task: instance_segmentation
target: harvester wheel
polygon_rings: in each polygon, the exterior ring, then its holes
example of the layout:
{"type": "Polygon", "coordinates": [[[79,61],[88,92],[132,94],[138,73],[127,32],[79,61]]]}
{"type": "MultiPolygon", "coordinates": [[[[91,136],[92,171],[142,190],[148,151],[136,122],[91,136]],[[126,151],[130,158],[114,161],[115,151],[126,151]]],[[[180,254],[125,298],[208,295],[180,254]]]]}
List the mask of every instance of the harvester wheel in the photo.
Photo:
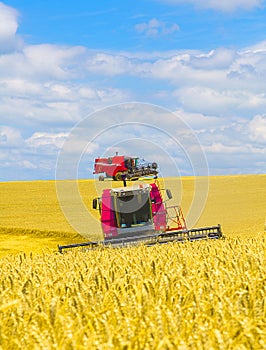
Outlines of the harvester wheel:
{"type": "Polygon", "coordinates": [[[123,180],[122,177],[122,172],[117,172],[114,177],[114,180],[117,181],[122,181],[123,180]]]}

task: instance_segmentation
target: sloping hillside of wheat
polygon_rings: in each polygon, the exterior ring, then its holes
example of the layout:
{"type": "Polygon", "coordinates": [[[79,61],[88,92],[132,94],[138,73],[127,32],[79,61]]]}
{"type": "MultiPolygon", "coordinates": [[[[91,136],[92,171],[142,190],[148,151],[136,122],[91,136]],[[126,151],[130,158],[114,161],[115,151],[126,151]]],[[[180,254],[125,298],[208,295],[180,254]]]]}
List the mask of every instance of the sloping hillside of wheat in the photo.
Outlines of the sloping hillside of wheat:
{"type": "MultiPolygon", "coordinates": [[[[0,255],[17,252],[40,252],[44,249],[56,249],[57,244],[62,244],[85,241],[84,237],[80,236],[69,224],[60,207],[56,193],[56,184],[52,181],[35,181],[31,182],[20,182],[0,183],[0,238],[1,244],[0,255]]],[[[240,176],[224,176],[210,177],[207,201],[205,206],[200,203],[196,204],[203,207],[202,213],[195,225],[199,227],[221,224],[224,232],[229,237],[255,237],[264,230],[266,211],[266,175],[245,175],[240,176]]],[[[109,186],[121,186],[120,182],[106,182],[100,183],[93,180],[80,180],[78,184],[81,197],[89,213],[89,224],[86,228],[86,239],[102,239],[101,229],[97,213],[92,210],[91,202],[93,198],[100,195],[102,188],[109,186]]],[[[172,178],[166,180],[164,185],[171,189],[174,197],[173,202],[180,201],[186,216],[192,203],[195,190],[195,182],[193,177],[185,177],[180,179],[172,178]]],[[[79,220],[81,214],[70,193],[67,199],[69,206],[79,220]]]]}

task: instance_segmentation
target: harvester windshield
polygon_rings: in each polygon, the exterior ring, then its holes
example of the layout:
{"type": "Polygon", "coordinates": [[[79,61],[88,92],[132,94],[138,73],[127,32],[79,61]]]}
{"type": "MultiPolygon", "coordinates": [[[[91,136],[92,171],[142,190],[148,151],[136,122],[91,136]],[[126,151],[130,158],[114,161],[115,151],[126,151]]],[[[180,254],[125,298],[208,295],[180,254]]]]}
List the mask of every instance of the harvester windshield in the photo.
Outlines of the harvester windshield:
{"type": "Polygon", "coordinates": [[[117,227],[124,228],[139,226],[143,226],[151,223],[152,217],[151,206],[151,202],[148,190],[138,190],[136,191],[124,191],[115,193],[114,199],[114,203],[116,215],[117,227]]]}

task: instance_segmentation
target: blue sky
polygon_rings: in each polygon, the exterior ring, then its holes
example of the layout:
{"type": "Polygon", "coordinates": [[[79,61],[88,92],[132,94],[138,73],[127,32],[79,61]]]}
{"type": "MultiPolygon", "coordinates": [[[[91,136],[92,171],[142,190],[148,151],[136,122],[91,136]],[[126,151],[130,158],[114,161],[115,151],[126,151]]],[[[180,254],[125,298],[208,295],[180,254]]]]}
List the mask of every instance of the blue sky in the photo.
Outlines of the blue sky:
{"type": "MultiPolygon", "coordinates": [[[[128,103],[132,101],[159,106],[172,112],[186,123],[191,133],[195,134],[207,159],[209,171],[211,175],[230,174],[265,173],[266,113],[266,2],[262,0],[176,0],[108,1],[89,2],[85,1],[14,1],[0,2],[0,181],[44,179],[54,179],[57,157],[71,131],[88,116],[110,106],[128,103]]],[[[185,174],[193,176],[193,170],[177,151],[174,146],[158,134],[156,142],[154,130],[128,128],[122,132],[131,140],[139,138],[140,142],[122,140],[115,128],[106,133],[103,141],[95,138],[79,168],[80,177],[91,177],[94,156],[115,152],[139,155],[157,161],[165,175],[185,174]],[[158,144],[167,153],[169,160],[157,148],[158,144]],[[146,140],[151,140],[156,147],[149,147],[146,140]],[[170,166],[171,161],[176,164],[176,169],[170,166]]],[[[182,144],[184,136],[166,112],[165,119],[154,119],[156,126],[162,130],[166,124],[172,122],[173,136],[182,144]]],[[[98,113],[103,128],[105,127],[105,117],[98,113]]],[[[130,123],[131,119],[125,114],[125,122],[130,123]]],[[[91,130],[96,125],[90,124],[91,130]]]]}
{"type": "MultiPolygon", "coordinates": [[[[253,44],[255,40],[264,40],[264,34],[266,26],[264,9],[259,6],[251,6],[248,12],[245,7],[237,6],[231,9],[220,11],[211,8],[199,6],[195,8],[192,1],[168,1],[146,0],[135,2],[133,7],[131,1],[106,1],[95,2],[77,1],[65,1],[63,7],[61,1],[47,1],[43,2],[23,1],[11,1],[5,2],[21,11],[20,16],[18,33],[24,36],[28,43],[34,44],[49,43],[67,45],[82,45],[92,49],[115,50],[127,50],[131,51],[142,50],[156,50],[197,49],[210,50],[218,46],[225,46],[235,48],[253,44]],[[147,29],[140,30],[142,24],[148,24],[154,19],[158,21],[158,33],[153,33],[147,29]],[[168,29],[169,33],[163,33],[168,29]]],[[[256,3],[256,1],[250,1],[251,5],[256,3]]],[[[238,3],[249,1],[234,1],[238,3]]]]}

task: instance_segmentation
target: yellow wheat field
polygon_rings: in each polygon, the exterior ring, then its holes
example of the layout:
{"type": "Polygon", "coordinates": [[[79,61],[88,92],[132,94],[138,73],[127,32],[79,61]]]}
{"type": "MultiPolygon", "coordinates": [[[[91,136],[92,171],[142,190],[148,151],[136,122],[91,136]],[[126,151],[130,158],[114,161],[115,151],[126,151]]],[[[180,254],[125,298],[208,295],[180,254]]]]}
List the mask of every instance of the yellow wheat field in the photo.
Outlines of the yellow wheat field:
{"type": "Polygon", "coordinates": [[[0,349],[183,349],[266,349],[266,310],[265,237],[247,240],[231,239],[214,242],[199,242],[148,247],[141,246],[123,250],[106,248],[102,250],[86,252],[75,251],[64,254],[22,255],[9,256],[0,260],[1,275],[0,280],[1,301],[0,306],[0,349]]]}
{"type": "MultiPolygon", "coordinates": [[[[41,252],[48,249],[56,250],[57,244],[66,244],[90,239],[94,240],[102,238],[97,212],[93,211],[91,203],[93,198],[101,194],[102,188],[110,186],[121,186],[121,182],[102,182],[90,180],[81,180],[78,184],[81,196],[89,214],[89,223],[85,229],[84,235],[86,239],[75,232],[66,219],[57,200],[55,181],[20,182],[0,183],[0,257],[10,253],[29,252],[41,252]]],[[[201,216],[195,226],[200,227],[221,224],[224,233],[229,237],[254,237],[264,232],[266,213],[266,175],[244,175],[240,176],[224,176],[210,177],[207,201],[201,216]]],[[[161,185],[171,189],[173,194],[173,204],[181,204],[186,216],[188,212],[195,192],[195,182],[192,176],[179,179],[175,178],[166,179],[164,184],[161,180],[161,185]]],[[[67,199],[69,207],[80,222],[82,219],[80,211],[70,192],[67,199]]],[[[67,187],[69,182],[65,182],[67,187]]]]}
{"type": "MultiPolygon", "coordinates": [[[[123,249],[106,248],[90,251],[75,250],[60,255],[56,249],[57,244],[71,243],[84,240],[71,227],[60,210],[55,191],[55,184],[51,181],[13,183],[0,183],[0,247],[1,251],[0,266],[0,349],[176,349],[180,350],[193,349],[266,349],[266,240],[264,232],[266,200],[266,175],[250,176],[212,177],[210,181],[209,194],[206,206],[196,226],[212,225],[220,223],[226,236],[226,240],[185,243],[174,243],[166,245],[149,247],[141,246],[123,249]]],[[[83,180],[79,182],[80,193],[88,210],[96,219],[98,214],[91,212],[91,201],[101,187],[106,185],[83,180]]],[[[187,214],[194,192],[193,178],[183,178],[182,183],[182,206],[187,214]]],[[[87,234],[90,239],[101,238],[99,222],[92,218],[87,234]]],[[[176,198],[181,186],[176,179],[168,179],[167,183],[176,198]]],[[[76,207],[69,193],[68,204],[76,207]]]]}

